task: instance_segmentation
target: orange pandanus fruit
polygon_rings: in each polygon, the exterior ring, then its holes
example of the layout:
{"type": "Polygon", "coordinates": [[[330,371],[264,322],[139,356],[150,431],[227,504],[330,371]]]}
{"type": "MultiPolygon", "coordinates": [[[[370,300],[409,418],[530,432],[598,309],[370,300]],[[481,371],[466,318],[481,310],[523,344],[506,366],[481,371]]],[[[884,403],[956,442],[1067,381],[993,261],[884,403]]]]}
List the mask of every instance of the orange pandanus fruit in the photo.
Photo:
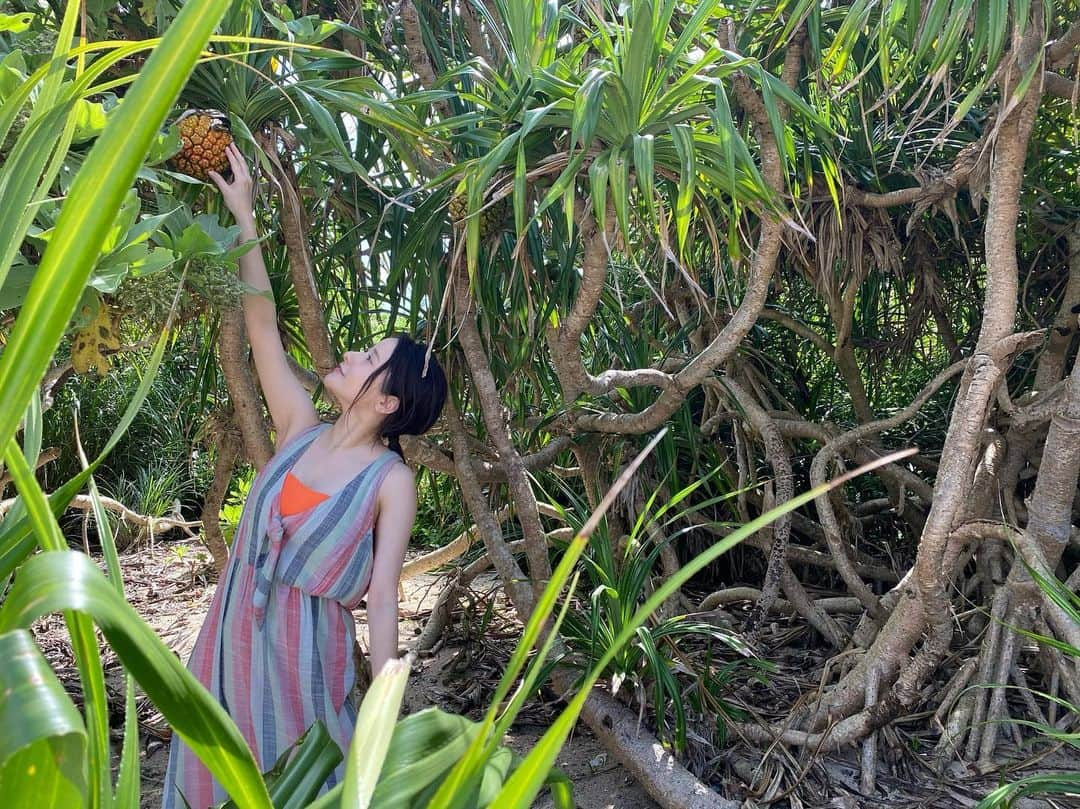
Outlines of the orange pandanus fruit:
{"type": "Polygon", "coordinates": [[[188,110],[177,119],[176,124],[182,139],[182,148],[171,160],[172,167],[199,180],[209,181],[209,170],[225,175],[229,166],[225,150],[233,141],[227,116],[219,110],[188,110]]]}

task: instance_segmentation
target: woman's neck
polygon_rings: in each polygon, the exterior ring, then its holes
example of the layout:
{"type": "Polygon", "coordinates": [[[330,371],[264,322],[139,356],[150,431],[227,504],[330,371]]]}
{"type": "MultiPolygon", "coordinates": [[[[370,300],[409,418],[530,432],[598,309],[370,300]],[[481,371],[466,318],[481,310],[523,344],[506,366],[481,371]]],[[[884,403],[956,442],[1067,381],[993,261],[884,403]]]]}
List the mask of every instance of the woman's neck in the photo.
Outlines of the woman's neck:
{"type": "Polygon", "coordinates": [[[366,448],[371,450],[373,454],[382,451],[384,447],[376,425],[362,424],[354,417],[343,415],[334,422],[327,432],[330,445],[335,448],[353,450],[366,448]]]}

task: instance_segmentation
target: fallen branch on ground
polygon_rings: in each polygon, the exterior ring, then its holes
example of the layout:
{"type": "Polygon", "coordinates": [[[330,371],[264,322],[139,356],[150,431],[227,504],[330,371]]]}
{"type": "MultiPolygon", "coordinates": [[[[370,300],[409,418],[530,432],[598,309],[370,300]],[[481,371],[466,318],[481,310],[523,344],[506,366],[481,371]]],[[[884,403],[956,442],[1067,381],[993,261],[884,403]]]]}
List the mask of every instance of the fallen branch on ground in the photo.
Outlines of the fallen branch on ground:
{"type": "MultiPolygon", "coordinates": [[[[155,517],[139,514],[115,499],[100,496],[100,502],[104,509],[118,515],[126,522],[143,527],[148,527],[157,532],[166,531],[179,528],[192,538],[198,538],[197,534],[192,530],[203,526],[201,521],[190,521],[179,519],[175,517],[155,517]]],[[[69,504],[69,508],[85,511],[90,511],[94,508],[91,498],[86,495],[76,495],[69,504]]],[[[0,517],[5,516],[15,504],[17,498],[11,498],[0,502],[0,517]]]]}

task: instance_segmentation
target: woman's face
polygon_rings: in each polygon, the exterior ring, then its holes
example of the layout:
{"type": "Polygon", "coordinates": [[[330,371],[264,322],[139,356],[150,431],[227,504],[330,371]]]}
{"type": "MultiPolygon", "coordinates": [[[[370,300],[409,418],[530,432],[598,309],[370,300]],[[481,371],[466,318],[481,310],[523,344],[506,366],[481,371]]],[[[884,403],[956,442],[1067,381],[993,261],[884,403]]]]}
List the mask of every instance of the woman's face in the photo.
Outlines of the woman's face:
{"type": "MultiPolygon", "coordinates": [[[[366,351],[355,351],[345,352],[341,363],[323,378],[324,386],[334,397],[343,409],[350,406],[373,373],[388,359],[396,346],[397,339],[391,337],[382,340],[366,351]]],[[[381,380],[374,380],[364,395],[364,399],[375,399],[382,395],[381,380]]]]}

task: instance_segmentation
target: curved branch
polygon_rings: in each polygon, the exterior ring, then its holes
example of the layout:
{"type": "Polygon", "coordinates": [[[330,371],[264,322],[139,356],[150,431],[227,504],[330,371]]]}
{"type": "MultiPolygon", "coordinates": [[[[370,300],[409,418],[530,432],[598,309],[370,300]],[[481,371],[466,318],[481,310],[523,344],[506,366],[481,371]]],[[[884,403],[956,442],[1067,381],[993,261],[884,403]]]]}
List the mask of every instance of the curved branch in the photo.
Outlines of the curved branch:
{"type": "MultiPolygon", "coordinates": [[[[775,411],[769,414],[776,420],[778,430],[786,437],[814,440],[823,445],[828,444],[843,433],[833,425],[826,423],[816,423],[793,417],[788,412],[775,411]]],[[[895,464],[889,464],[875,469],[874,474],[881,477],[887,477],[911,491],[928,505],[933,499],[933,490],[930,484],[909,470],[895,464]]],[[[851,458],[858,464],[868,463],[881,456],[864,446],[854,445],[851,451],[851,458]]]]}
{"type": "MultiPolygon", "coordinates": [[[[429,440],[412,436],[402,436],[402,447],[406,457],[411,462],[416,462],[441,473],[456,476],[458,472],[453,456],[447,454],[429,440]]],[[[571,448],[572,439],[568,436],[557,436],[535,452],[521,457],[521,461],[525,469],[530,472],[542,471],[551,467],[561,453],[571,448]]],[[[500,462],[488,462],[472,457],[471,462],[478,481],[482,483],[505,482],[507,478],[506,466],[500,462]]]]}
{"type": "Polygon", "coordinates": [[[1050,71],[1044,71],[1043,76],[1043,91],[1047,94],[1070,101],[1075,105],[1080,97],[1080,82],[1050,71]]]}
{"type": "Polygon", "coordinates": [[[228,548],[224,539],[218,517],[226,499],[235,464],[241,449],[241,439],[239,433],[228,425],[221,432],[218,438],[211,485],[205,494],[202,512],[203,540],[211,554],[215,568],[219,574],[224,571],[228,562],[228,548]]]}
{"type": "MultiPolygon", "coordinates": [[[[62,451],[57,447],[50,447],[41,451],[35,463],[35,470],[55,460],[60,457],[62,451]]],[[[12,476],[7,472],[3,472],[0,476],[0,495],[6,487],[12,483],[12,476]]]]}
{"type": "MultiPolygon", "coordinates": [[[[445,565],[465,554],[480,534],[480,529],[474,524],[449,543],[430,552],[408,560],[403,564],[400,577],[402,581],[422,575],[445,565]]],[[[495,522],[502,523],[508,519],[512,510],[508,504],[493,514],[495,522]]]]}
{"type": "Polygon", "coordinates": [[[628,388],[653,386],[665,389],[671,385],[672,376],[662,370],[650,368],[627,370],[611,369],[593,377],[585,367],[581,353],[580,338],[592,319],[602,296],[606,281],[610,245],[616,234],[614,205],[609,201],[606,213],[606,229],[601,232],[595,218],[584,203],[578,199],[575,219],[583,245],[582,274],[577,295],[571,310],[557,326],[549,326],[547,331],[553,365],[562,387],[565,401],[573,401],[582,392],[603,396],[618,387],[628,388]]]}
{"type": "Polygon", "coordinates": [[[1047,62],[1050,67],[1055,68],[1065,65],[1076,59],[1076,52],[1080,45],[1080,22],[1074,22],[1062,37],[1050,43],[1047,47],[1047,62]]]}
{"type": "MultiPolygon", "coordinates": [[[[748,586],[736,586],[713,592],[704,598],[697,608],[698,612],[708,612],[735,603],[760,601],[763,590],[748,586]]],[[[858,600],[851,597],[827,597],[818,600],[818,604],[824,611],[855,615],[861,615],[864,609],[858,600]]],[[[776,599],[770,608],[770,612],[793,614],[796,610],[793,604],[782,599],[776,599]]]]}
{"type": "Polygon", "coordinates": [[[765,307],[760,314],[760,319],[776,322],[814,345],[830,358],[834,356],[835,348],[826,338],[792,316],[778,309],[770,307],[765,307]]]}
{"type": "Polygon", "coordinates": [[[913,204],[928,205],[936,201],[956,194],[957,190],[967,185],[973,174],[985,158],[988,138],[993,127],[988,127],[984,136],[965,146],[957,155],[951,167],[940,177],[934,181],[926,184],[884,192],[876,193],[849,186],[844,186],[843,193],[848,202],[870,208],[887,208],[913,204]]]}
{"type": "MultiPolygon", "coordinates": [[[[890,417],[861,425],[833,439],[819,450],[811,466],[810,473],[811,486],[816,487],[825,483],[831,466],[842,450],[863,439],[899,425],[913,417],[931,396],[948,380],[963,370],[968,365],[968,360],[961,360],[937,375],[916,397],[909,406],[890,417]]],[[[848,554],[831,500],[827,494],[816,498],[815,503],[819,516],[819,521],[825,531],[828,545],[837,562],[837,570],[853,594],[857,596],[875,620],[881,620],[885,617],[877,597],[858,575],[848,554]]]]}
{"type": "MultiPolygon", "coordinates": [[[[743,411],[747,419],[761,438],[765,448],[765,458],[772,468],[775,480],[775,506],[781,506],[791,500],[794,495],[794,482],[790,455],[775,424],[765,411],[741,385],[729,376],[715,382],[716,388],[725,389],[743,411]]],[[[771,534],[772,542],[761,595],[747,619],[746,630],[752,633],[760,622],[769,612],[779,593],[780,583],[787,558],[787,547],[790,536],[791,514],[785,514],[773,522],[765,533],[771,534]]]]}

